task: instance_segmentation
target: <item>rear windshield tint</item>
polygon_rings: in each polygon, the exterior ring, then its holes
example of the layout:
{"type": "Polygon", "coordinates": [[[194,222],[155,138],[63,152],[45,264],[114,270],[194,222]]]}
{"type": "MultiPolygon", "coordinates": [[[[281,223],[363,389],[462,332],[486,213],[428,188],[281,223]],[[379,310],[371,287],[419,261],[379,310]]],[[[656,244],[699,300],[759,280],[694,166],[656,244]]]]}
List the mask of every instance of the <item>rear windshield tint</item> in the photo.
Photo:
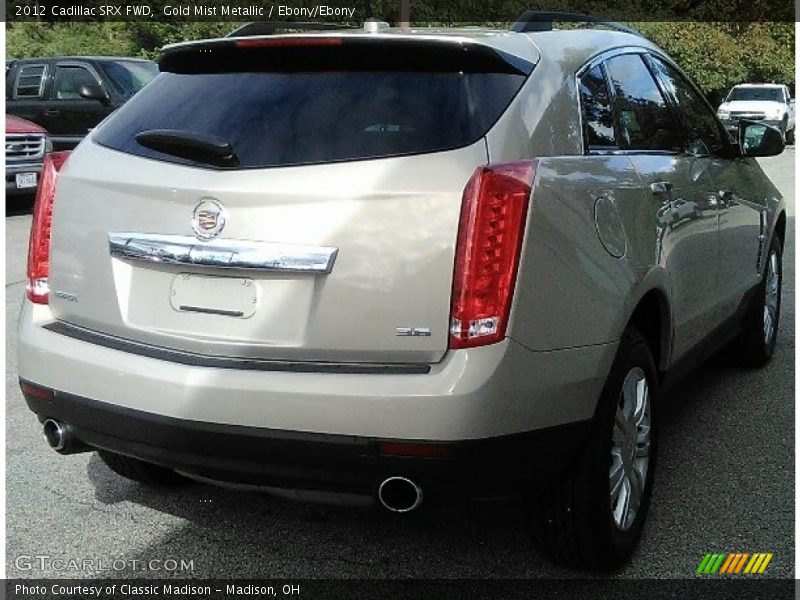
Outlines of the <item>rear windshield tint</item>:
{"type": "Polygon", "coordinates": [[[226,72],[162,73],[98,129],[93,140],[102,145],[131,154],[182,164],[208,165],[141,146],[135,139],[136,134],[150,130],[166,129],[219,138],[230,143],[238,159],[238,168],[258,168],[346,161],[440,151],[466,146],[483,136],[506,108],[528,74],[503,72],[379,71],[322,71],[314,72],[226,72]]]}

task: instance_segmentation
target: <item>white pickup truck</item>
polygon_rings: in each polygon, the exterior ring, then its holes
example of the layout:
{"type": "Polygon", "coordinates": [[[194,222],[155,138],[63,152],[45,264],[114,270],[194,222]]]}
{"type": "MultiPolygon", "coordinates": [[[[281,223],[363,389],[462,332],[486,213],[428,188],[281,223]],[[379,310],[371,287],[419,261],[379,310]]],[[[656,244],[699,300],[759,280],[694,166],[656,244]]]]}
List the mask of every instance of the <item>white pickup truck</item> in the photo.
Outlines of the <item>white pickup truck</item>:
{"type": "Polygon", "coordinates": [[[742,84],[733,87],[718,109],[718,115],[728,130],[736,136],[739,119],[757,120],[779,128],[784,135],[787,144],[794,144],[795,120],[795,100],[791,98],[789,89],[786,85],[778,84],[742,84]]]}

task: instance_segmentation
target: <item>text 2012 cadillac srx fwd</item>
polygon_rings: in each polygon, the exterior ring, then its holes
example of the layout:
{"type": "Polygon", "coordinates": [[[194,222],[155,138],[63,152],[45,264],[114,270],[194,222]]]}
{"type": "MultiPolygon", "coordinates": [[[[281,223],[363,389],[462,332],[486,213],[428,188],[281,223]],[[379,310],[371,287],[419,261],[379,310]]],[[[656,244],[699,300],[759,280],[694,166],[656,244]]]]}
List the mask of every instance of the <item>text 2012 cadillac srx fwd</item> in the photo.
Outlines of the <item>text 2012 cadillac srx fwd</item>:
{"type": "Polygon", "coordinates": [[[48,443],[63,454],[94,449],[117,474],[149,483],[167,483],[181,477],[271,487],[371,495],[391,511],[409,511],[436,495],[522,492],[529,501],[535,537],[554,558],[566,564],[613,570],[631,556],[645,520],[656,462],[660,382],[668,372],[731,342],[742,361],[761,366],[773,353],[780,310],[781,256],[787,221],[782,197],[752,157],[782,152],[781,132],[760,123],[741,121],[735,143],[697,88],[662,50],[631,31],[597,26],[558,30],[541,14],[528,13],[507,30],[393,30],[370,23],[370,30],[227,38],[167,46],[156,79],[95,130],[69,155],[57,152],[46,161],[31,230],[27,296],[20,320],[19,371],[24,398],[43,424],[48,443]]]}

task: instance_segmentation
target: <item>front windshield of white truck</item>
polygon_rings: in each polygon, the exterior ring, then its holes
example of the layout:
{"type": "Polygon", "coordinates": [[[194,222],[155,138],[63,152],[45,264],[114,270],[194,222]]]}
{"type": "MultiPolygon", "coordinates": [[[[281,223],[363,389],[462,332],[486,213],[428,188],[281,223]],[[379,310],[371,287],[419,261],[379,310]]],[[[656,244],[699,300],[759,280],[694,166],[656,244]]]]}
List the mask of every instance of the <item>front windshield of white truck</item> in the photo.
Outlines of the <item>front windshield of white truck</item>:
{"type": "Polygon", "coordinates": [[[744,87],[736,87],[731,90],[726,100],[729,102],[736,101],[761,101],[784,102],[783,92],[780,88],[744,87]]]}

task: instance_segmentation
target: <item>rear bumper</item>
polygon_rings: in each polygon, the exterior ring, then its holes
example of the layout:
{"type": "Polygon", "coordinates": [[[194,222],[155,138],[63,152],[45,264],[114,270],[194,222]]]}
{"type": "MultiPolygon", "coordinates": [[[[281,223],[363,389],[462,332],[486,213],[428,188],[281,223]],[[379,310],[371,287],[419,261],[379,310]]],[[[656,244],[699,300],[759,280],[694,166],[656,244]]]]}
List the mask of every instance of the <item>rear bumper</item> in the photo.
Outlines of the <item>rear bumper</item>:
{"type": "MultiPolygon", "coordinates": [[[[388,477],[401,476],[412,480],[425,490],[426,495],[487,495],[517,491],[524,485],[539,485],[562,470],[582,443],[589,423],[580,423],[488,439],[425,444],[437,455],[432,457],[398,456],[397,444],[404,441],[354,436],[291,432],[262,428],[214,424],[166,417],[120,407],[54,390],[53,400],[45,400],[39,395],[24,394],[27,404],[40,419],[53,418],[70,425],[77,438],[89,446],[131,456],[200,477],[230,483],[370,495],[374,495],[380,483],[388,477]],[[395,443],[395,450],[387,450],[381,442],[395,443]]],[[[420,440],[413,440],[414,447],[418,447],[420,440]]]]}
{"type": "Polygon", "coordinates": [[[263,371],[188,364],[103,346],[45,329],[54,322],[48,306],[24,301],[19,321],[19,377],[41,386],[143,412],[190,421],[375,438],[445,441],[488,438],[536,430],[591,419],[616,350],[616,343],[547,352],[533,352],[510,339],[489,346],[448,352],[443,360],[422,373],[380,373],[263,371]]]}
{"type": "Polygon", "coordinates": [[[47,329],[54,322],[48,307],[24,301],[19,326],[19,378],[56,392],[53,403],[27,397],[30,408],[41,418],[53,417],[72,425],[80,441],[211,479],[283,487],[370,492],[383,476],[401,475],[432,487],[477,486],[487,490],[515,484],[522,480],[545,478],[561,469],[580,446],[616,350],[616,343],[548,352],[533,352],[510,339],[487,347],[448,352],[443,360],[421,373],[373,373],[245,370],[176,362],[167,355],[156,357],[99,345],[47,329]],[[381,455],[381,441],[442,444],[450,448],[448,456],[413,458],[381,455]]]}

